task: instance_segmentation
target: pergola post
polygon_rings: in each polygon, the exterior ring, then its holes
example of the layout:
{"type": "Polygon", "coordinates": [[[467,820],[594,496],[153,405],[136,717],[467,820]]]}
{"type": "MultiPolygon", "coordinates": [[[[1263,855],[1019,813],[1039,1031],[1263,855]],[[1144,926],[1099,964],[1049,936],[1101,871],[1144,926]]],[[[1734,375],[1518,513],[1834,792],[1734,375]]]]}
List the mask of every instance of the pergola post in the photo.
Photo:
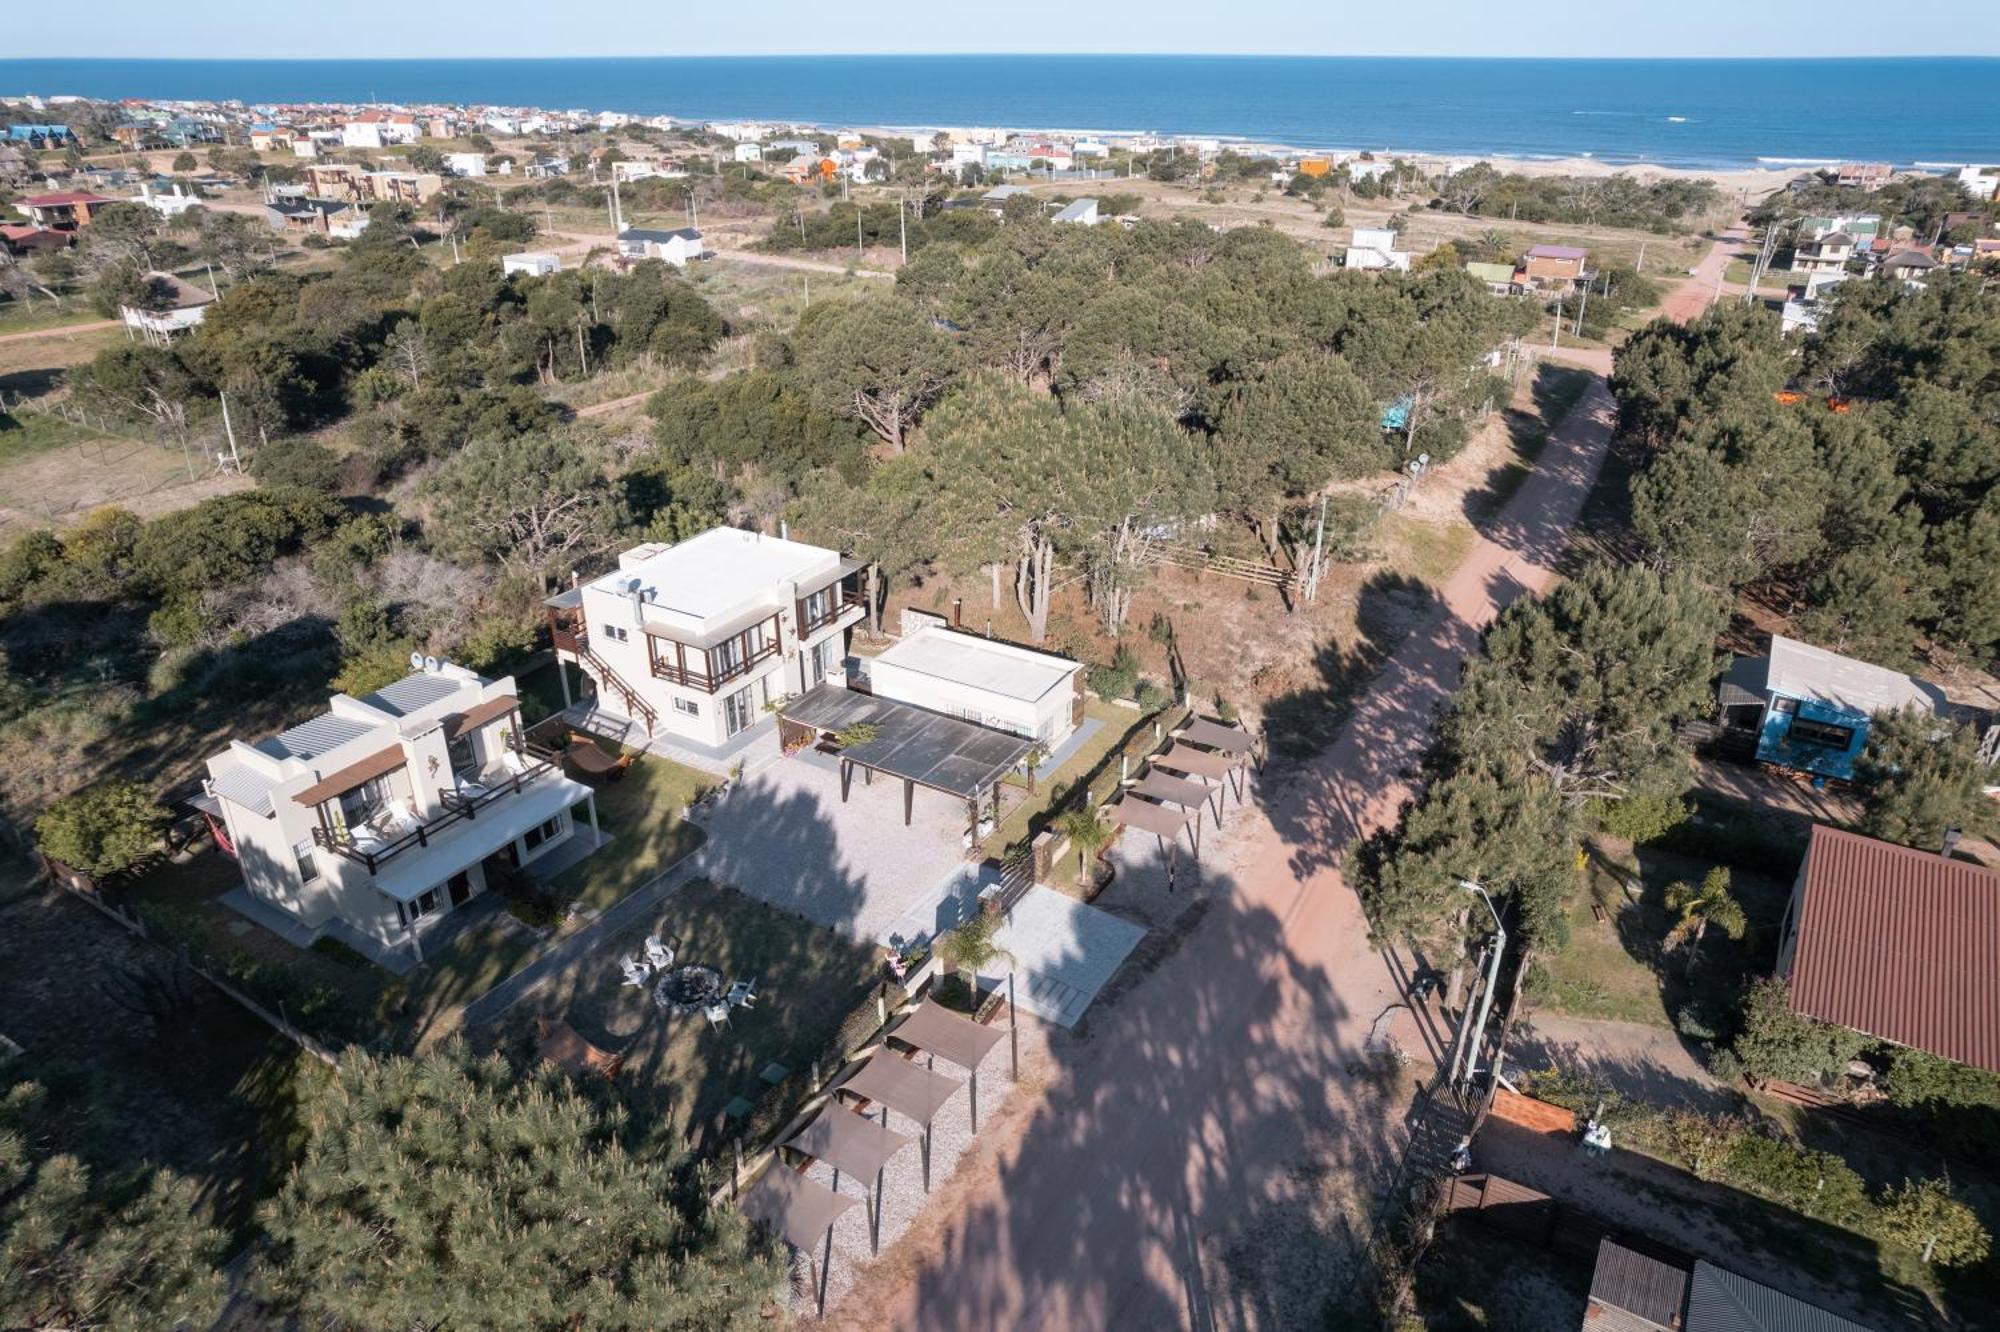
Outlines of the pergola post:
{"type": "Polygon", "coordinates": [[[927,1121],[924,1126],[921,1148],[923,1185],[925,1193],[929,1194],[931,1187],[931,1161],[932,1131],[931,1124],[927,1121]]]}
{"type": "Polygon", "coordinates": [[[818,1316],[823,1319],[825,1310],[828,1279],[830,1272],[832,1233],[833,1226],[830,1222],[826,1230],[824,1255],[819,1265],[818,1282],[817,1309],[818,1316]]]}
{"type": "Polygon", "coordinates": [[[587,797],[590,823],[594,839],[601,842],[602,838],[593,789],[587,797]]]}
{"type": "Polygon", "coordinates": [[[839,767],[842,804],[847,803],[851,783],[852,761],[842,757],[839,767]]]}
{"type": "Polygon", "coordinates": [[[868,1211],[870,1231],[871,1255],[879,1255],[879,1234],[881,1215],[881,1204],[884,1175],[884,1167],[878,1167],[873,1188],[870,1192],[868,1211]]]}
{"type": "Polygon", "coordinates": [[[1008,974],[1009,1030],[1010,1050],[1010,1079],[1018,1083],[1018,1042],[1017,1013],[1015,1001],[1015,974],[1011,968],[1008,974]]]}
{"type": "Polygon", "coordinates": [[[977,1111],[978,1069],[975,1064],[970,1073],[969,1092],[970,1125],[973,1132],[977,1133],[977,1111]]]}
{"type": "Polygon", "coordinates": [[[912,824],[915,782],[912,778],[904,778],[904,820],[906,828],[912,824]]]}

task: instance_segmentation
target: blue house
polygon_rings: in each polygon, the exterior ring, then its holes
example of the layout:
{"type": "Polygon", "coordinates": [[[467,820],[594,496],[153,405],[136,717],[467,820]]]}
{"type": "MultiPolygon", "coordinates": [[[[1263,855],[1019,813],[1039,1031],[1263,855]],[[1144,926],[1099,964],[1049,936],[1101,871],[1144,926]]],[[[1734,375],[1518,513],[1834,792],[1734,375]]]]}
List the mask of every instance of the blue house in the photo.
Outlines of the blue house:
{"type": "Polygon", "coordinates": [[[73,136],[68,126],[52,124],[17,124],[8,127],[7,139],[14,143],[28,143],[37,148],[61,146],[71,141],[73,136]]]}
{"type": "Polygon", "coordinates": [[[1755,741],[1756,760],[1826,778],[1851,779],[1855,759],[1864,749],[1873,715],[1913,708],[1935,713],[1946,705],[1942,691],[1912,677],[1774,634],[1768,657],[1737,657],[1721,681],[1718,696],[1726,731],[1755,741]]]}

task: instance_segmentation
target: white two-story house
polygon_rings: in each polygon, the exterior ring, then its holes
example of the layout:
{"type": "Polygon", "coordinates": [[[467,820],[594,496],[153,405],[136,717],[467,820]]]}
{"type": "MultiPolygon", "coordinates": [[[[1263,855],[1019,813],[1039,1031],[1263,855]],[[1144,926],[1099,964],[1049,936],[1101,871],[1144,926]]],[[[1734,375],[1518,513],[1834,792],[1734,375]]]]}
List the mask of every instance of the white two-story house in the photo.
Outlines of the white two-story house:
{"type": "Polygon", "coordinates": [[[488,888],[491,867],[528,867],[573,837],[573,808],[586,805],[593,828],[597,819],[591,790],[565,776],[553,755],[526,743],[513,679],[488,680],[462,668],[430,661],[414,674],[362,697],[334,695],[326,712],[279,734],[252,742],[237,741],[209,759],[203,797],[195,802],[211,820],[219,843],[239,860],[253,919],[281,912],[280,932],[302,944],[328,934],[390,966],[421,960],[423,932],[488,888]]]}
{"type": "Polygon", "coordinates": [[[718,527],[676,544],[646,543],[622,553],[617,570],[549,599],[551,633],[559,663],[575,663],[594,684],[599,709],[630,720],[648,736],[666,736],[701,749],[718,750],[762,719],[764,706],[841,676],[848,631],[866,612],[860,580],[866,565],[837,551],[730,527],[718,527]]]}

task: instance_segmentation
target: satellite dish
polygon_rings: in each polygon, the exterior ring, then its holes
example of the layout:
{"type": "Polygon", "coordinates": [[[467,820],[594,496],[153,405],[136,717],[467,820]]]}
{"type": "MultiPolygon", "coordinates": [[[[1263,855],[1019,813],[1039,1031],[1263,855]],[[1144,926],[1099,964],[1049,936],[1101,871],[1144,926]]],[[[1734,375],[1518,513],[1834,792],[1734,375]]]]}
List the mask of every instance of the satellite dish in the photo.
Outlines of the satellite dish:
{"type": "Polygon", "coordinates": [[[425,670],[433,673],[438,671],[440,666],[439,660],[434,656],[427,656],[423,658],[423,666],[425,670]]]}
{"type": "Polygon", "coordinates": [[[424,668],[425,661],[424,654],[420,651],[412,651],[409,658],[409,663],[413,670],[420,670],[424,668]]]}

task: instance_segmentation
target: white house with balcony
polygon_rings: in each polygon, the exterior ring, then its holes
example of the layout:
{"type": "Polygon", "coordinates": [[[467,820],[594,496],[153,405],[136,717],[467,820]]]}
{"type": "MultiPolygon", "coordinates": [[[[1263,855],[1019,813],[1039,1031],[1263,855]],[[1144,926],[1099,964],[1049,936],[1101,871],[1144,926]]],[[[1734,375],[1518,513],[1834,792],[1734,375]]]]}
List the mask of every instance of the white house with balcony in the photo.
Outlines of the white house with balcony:
{"type": "Polygon", "coordinates": [[[598,842],[593,792],[565,776],[553,755],[526,743],[513,679],[487,680],[464,668],[430,662],[411,675],[360,698],[336,694],[326,712],[269,738],[235,742],[208,759],[204,793],[193,802],[209,819],[219,845],[240,862],[245,890],[223,901],[303,947],[328,935],[399,971],[422,961],[424,937],[442,920],[481,896],[500,875],[534,866],[577,835],[572,810],[587,807],[591,846],[598,842]]]}
{"type": "Polygon", "coordinates": [[[208,307],[217,299],[216,295],[172,274],[155,271],[143,275],[148,290],[146,299],[140,305],[120,304],[120,316],[130,335],[141,337],[150,345],[163,346],[176,335],[193,329],[203,322],[208,307]]]}
{"type": "Polygon", "coordinates": [[[632,725],[630,733],[673,742],[685,753],[720,755],[764,717],[764,706],[841,676],[849,630],[865,613],[861,579],[867,564],[826,548],[730,527],[717,527],[676,544],[649,542],[622,553],[617,569],[548,600],[550,627],[558,663],[577,666],[593,686],[596,710],[632,725]]]}

